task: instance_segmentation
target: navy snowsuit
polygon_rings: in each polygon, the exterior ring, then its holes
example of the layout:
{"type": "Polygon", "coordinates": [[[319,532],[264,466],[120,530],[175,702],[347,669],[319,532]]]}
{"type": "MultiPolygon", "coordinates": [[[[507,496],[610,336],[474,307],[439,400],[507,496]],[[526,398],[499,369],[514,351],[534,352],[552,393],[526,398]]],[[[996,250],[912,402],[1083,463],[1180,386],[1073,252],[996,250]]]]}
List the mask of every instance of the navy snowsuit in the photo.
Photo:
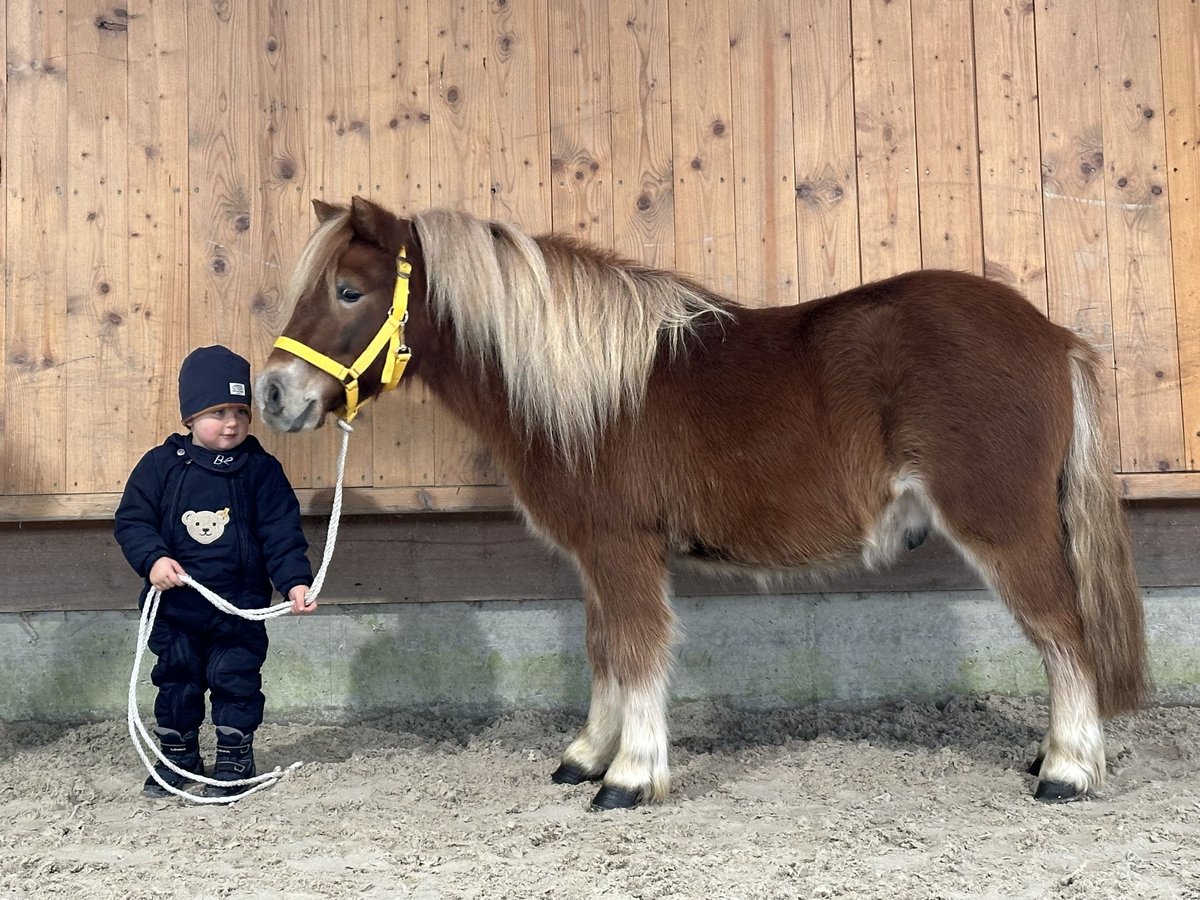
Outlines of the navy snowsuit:
{"type": "MultiPolygon", "coordinates": [[[[293,586],[311,584],[312,575],[296,497],[278,461],[251,435],[235,449],[220,454],[193,443],[191,435],[175,434],[143,456],[131,474],[115,517],[115,536],[128,562],[146,581],[139,603],[143,603],[151,587],[147,575],[159,557],[174,558],[188,575],[241,609],[270,606],[273,585],[286,597],[293,586]]],[[[189,586],[164,592],[148,646],[158,656],[150,678],[158,690],[154,710],[158,726],[185,734],[198,728],[205,718],[204,693],[210,692],[213,723],[252,733],[263,720],[264,701],[260,671],[269,645],[265,625],[221,612],[189,586]]]]}

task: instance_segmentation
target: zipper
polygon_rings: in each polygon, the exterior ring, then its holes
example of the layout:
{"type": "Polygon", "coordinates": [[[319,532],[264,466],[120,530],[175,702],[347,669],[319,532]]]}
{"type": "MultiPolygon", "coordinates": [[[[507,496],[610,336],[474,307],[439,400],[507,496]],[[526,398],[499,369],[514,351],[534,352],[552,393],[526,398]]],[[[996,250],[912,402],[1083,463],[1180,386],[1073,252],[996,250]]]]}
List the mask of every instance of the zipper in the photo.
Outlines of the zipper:
{"type": "Polygon", "coordinates": [[[244,524],[244,517],[238,504],[238,490],[237,479],[228,475],[231,520],[234,520],[234,527],[237,543],[237,563],[235,584],[238,585],[238,593],[240,598],[245,578],[246,568],[248,560],[246,550],[247,540],[243,532],[244,524]]]}
{"type": "Polygon", "coordinates": [[[178,549],[175,545],[174,537],[175,531],[175,525],[179,520],[179,501],[182,494],[183,485],[188,469],[192,462],[191,458],[183,457],[183,466],[176,484],[168,518],[163,531],[168,535],[168,548],[173,559],[178,555],[178,549]]]}

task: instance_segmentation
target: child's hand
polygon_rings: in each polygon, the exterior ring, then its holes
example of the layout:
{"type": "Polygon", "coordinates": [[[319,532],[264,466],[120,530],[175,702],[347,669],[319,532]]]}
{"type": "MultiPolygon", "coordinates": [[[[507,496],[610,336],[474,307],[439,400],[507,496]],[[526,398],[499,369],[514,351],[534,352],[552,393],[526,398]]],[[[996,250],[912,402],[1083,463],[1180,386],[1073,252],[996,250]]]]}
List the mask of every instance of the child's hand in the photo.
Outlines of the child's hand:
{"type": "Polygon", "coordinates": [[[164,556],[158,559],[153,565],[149,575],[149,579],[153,587],[161,591],[165,591],[171,588],[183,585],[182,576],[187,575],[179,564],[173,559],[164,556]]]}
{"type": "Polygon", "coordinates": [[[299,585],[292,588],[289,592],[288,596],[291,603],[291,608],[293,613],[299,615],[305,615],[316,611],[317,607],[316,599],[306,602],[305,598],[310,588],[308,585],[299,585]]]}

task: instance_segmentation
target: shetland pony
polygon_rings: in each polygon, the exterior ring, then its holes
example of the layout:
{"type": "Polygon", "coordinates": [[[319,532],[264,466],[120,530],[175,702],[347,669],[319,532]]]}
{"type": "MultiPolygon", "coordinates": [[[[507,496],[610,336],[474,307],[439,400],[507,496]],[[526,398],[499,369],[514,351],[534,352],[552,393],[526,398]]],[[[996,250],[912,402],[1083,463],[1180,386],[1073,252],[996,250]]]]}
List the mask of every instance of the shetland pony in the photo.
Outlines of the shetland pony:
{"type": "MultiPolygon", "coordinates": [[[[601,810],[664,800],[668,791],[666,700],[675,625],[668,594],[668,562],[681,556],[719,569],[773,574],[884,565],[934,530],[946,537],[1007,605],[1043,659],[1049,690],[1049,727],[1033,765],[1039,799],[1062,802],[1083,796],[1105,778],[1102,719],[1138,709],[1147,697],[1143,616],[1125,523],[1102,439],[1098,357],[1083,340],[1050,321],[1009,287],[971,275],[947,271],[916,271],[795,306],[749,309],[677,274],[646,267],[560,235],[528,236],[513,226],[444,210],[403,218],[358,197],[347,207],[314,203],[320,223],[301,255],[290,286],[295,311],[283,334],[348,368],[390,315],[401,248],[411,267],[404,337],[412,352],[408,370],[475,431],[502,470],[531,529],[573,558],[581,577],[592,682],[589,715],[552,777],[557,783],[603,782],[592,804],[601,810]]],[[[313,429],[346,403],[342,380],[285,350],[273,350],[256,386],[263,420],[284,432],[313,429]]],[[[364,399],[380,393],[385,351],[355,373],[364,399]]]]}

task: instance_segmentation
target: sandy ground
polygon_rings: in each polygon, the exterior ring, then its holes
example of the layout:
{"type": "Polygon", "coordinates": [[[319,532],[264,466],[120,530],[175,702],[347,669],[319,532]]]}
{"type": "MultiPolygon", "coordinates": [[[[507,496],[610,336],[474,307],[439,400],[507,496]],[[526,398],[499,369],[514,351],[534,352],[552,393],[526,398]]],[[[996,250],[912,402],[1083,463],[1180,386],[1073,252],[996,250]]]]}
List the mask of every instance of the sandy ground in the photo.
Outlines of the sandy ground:
{"type": "Polygon", "coordinates": [[[484,719],[434,712],[410,712],[358,725],[266,725],[258,734],[259,764],[306,763],[284,782],[228,808],[148,800],[138,794],[144,774],[122,721],[66,728],[41,724],[0,724],[0,891],[20,897],[147,898],[155,897],[740,898],[1200,898],[1200,709],[1158,707],[1109,727],[1109,782],[1101,798],[1059,807],[1036,803],[1024,770],[1046,720],[1038,701],[989,697],[893,705],[857,712],[810,709],[748,714],[709,704],[679,705],[672,710],[674,791],[667,805],[605,814],[587,811],[594,786],[564,788],[548,782],[559,752],[582,722],[574,714],[512,713],[484,719]]]}

